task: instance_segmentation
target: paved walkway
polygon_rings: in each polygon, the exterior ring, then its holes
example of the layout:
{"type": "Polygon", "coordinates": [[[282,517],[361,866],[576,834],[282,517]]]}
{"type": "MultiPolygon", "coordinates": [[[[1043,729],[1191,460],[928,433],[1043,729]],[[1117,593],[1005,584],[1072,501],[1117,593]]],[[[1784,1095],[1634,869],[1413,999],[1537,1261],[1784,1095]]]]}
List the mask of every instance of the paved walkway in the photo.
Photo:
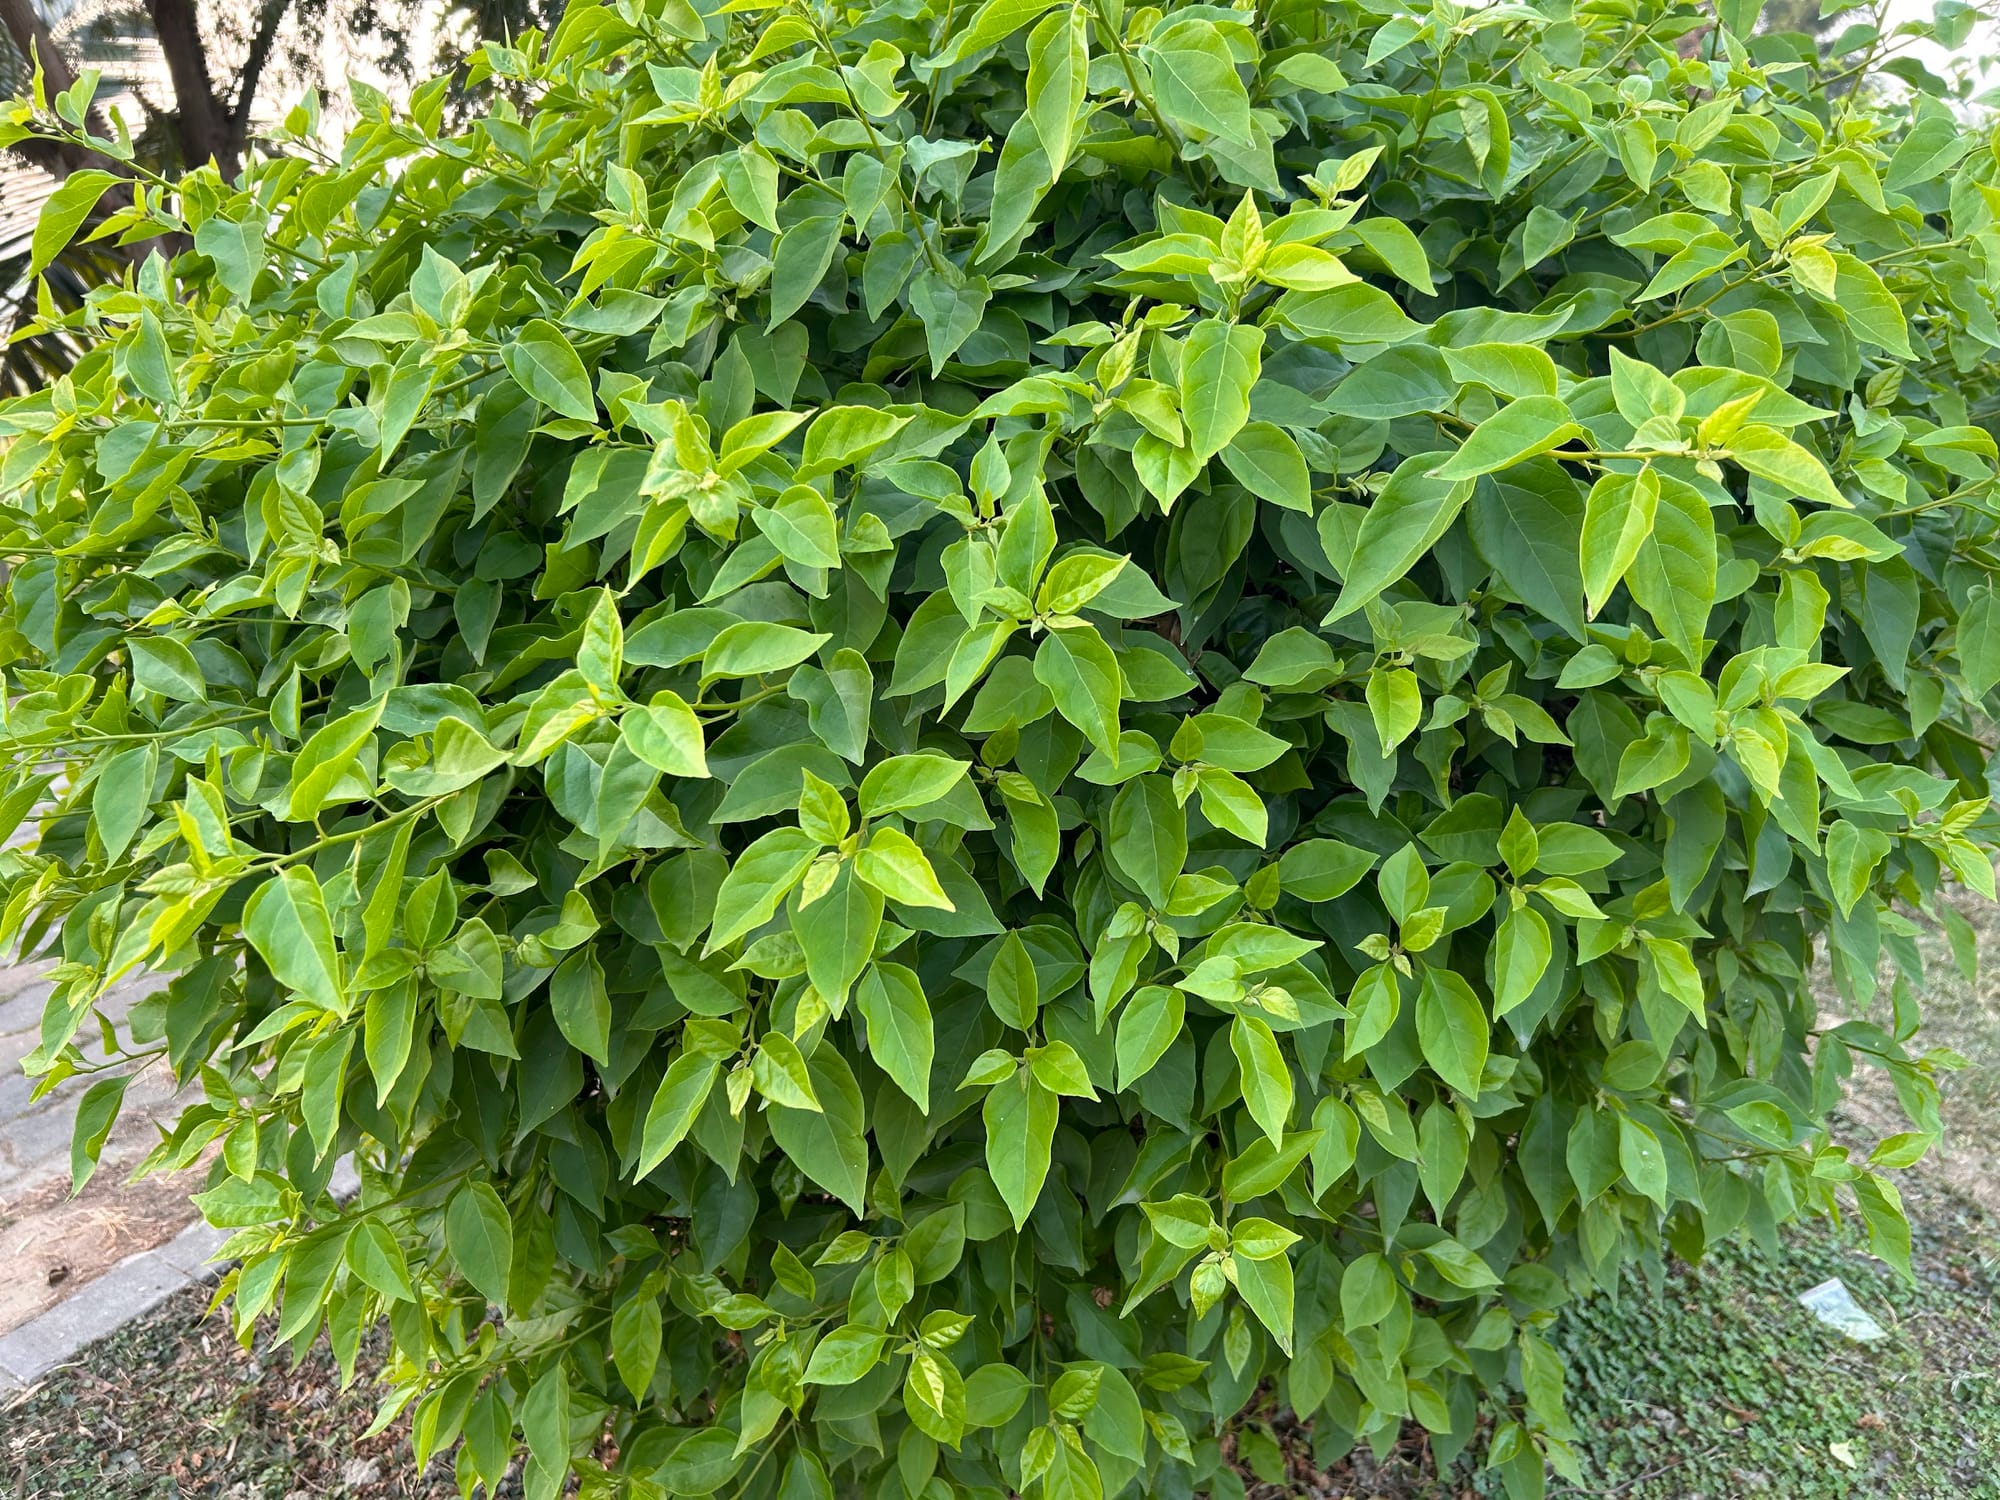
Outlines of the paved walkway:
{"type": "MultiPolygon", "coordinates": [[[[71,1079],[38,1101],[19,1064],[37,1046],[45,996],[44,965],[0,967],[0,1335],[5,1335],[141,1253],[169,1243],[197,1217],[186,1195],[200,1185],[189,1175],[128,1182],[132,1170],[160,1138],[156,1123],[170,1123],[178,1111],[172,1075],[156,1063],[129,1087],[119,1122],[103,1153],[98,1171],[82,1196],[72,1199],[69,1192],[70,1147],[76,1106],[92,1079],[71,1079]]],[[[102,1008],[120,1027],[133,1006],[154,987],[154,980],[141,980],[115,986],[102,1008]]],[[[79,1035],[89,1052],[98,1051],[94,1025],[79,1035]]]]}

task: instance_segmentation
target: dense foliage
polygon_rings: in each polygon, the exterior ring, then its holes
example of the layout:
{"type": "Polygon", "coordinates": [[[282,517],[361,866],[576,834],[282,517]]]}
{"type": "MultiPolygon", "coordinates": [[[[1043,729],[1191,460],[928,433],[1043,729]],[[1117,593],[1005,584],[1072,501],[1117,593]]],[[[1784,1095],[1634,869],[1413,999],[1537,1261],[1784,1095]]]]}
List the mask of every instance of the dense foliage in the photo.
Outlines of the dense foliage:
{"type": "MultiPolygon", "coordinates": [[[[1323,1459],[1421,1423],[1443,1464],[1466,1455],[1525,1497],[1575,1463],[1548,1324],[1568,1298],[1802,1213],[1859,1210],[1885,1258],[1906,1259],[1909,1233],[1889,1180],[1937,1136],[1936,1058],[1916,1052],[1919,913],[1950,878],[1993,893],[1983,707],[2000,676],[1993,420],[2000,152],[1865,23],[1825,65],[1802,37],[1752,36],[1757,6],[1539,5],[1194,4],[576,0],[557,29],[482,52],[487,113],[449,133],[440,83],[395,113],[373,95],[336,159],[318,145],[310,100],[241,179],[146,180],[101,232],[172,239],[68,321],[93,342],[70,376],[0,408],[7,782],[2,937],[58,959],[36,1072],[95,1070],[76,1145],[87,1173],[135,1064],[172,1067],[198,1095],[154,1165],[208,1162],[207,1216],[234,1228],[233,1315],[341,1353],[386,1315],[420,1456],[452,1446],[468,1492],[524,1450],[527,1494],[766,1497],[1236,1494],[1280,1410],[1308,1415],[1323,1459]],[[1888,1069],[1912,1128],[1852,1155],[1826,1122],[1853,1067],[1888,1069]],[[96,996],[143,965],[176,976],[118,1035],[92,1021],[96,996]],[[1852,85],[1886,55],[1909,102],[1871,104],[1852,85]],[[1823,943],[1842,1005],[1823,1016],[1807,980],[1823,943]],[[364,1187],[345,1205],[325,1185],[351,1152],[364,1187]]],[[[36,236],[44,263],[83,225],[112,174],[72,176],[36,236]]],[[[13,132],[86,117],[73,98],[13,111],[13,132]]]]}

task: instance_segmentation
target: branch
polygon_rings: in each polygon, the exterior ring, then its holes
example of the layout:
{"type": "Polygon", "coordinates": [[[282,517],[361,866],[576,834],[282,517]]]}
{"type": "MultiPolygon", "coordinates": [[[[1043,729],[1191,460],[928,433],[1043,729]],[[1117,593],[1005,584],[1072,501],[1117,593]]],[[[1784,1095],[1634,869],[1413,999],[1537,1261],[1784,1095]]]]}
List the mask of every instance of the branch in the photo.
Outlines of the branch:
{"type": "Polygon", "coordinates": [[[291,0],[266,0],[241,71],[237,95],[230,116],[239,137],[247,136],[251,108],[255,101],[262,72],[267,64],[276,39],[276,32],[290,8],[291,0]]]}

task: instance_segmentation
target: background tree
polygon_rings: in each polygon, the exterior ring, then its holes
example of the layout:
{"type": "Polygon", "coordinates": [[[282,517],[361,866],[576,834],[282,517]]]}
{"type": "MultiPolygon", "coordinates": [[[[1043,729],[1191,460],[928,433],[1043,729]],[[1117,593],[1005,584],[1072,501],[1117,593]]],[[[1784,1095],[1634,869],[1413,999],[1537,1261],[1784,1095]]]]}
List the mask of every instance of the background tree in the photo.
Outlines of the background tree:
{"type": "MultiPolygon", "coordinates": [[[[426,0],[265,0],[254,6],[202,0],[0,0],[0,97],[25,97],[33,74],[28,59],[39,56],[49,94],[61,94],[88,71],[102,75],[90,119],[95,135],[112,135],[105,105],[119,106],[135,139],[135,160],[155,172],[172,174],[210,159],[233,177],[258,121],[308,87],[322,87],[328,28],[399,96],[414,78],[457,68],[482,37],[508,37],[554,20],[562,0],[475,0],[461,5],[426,0]]],[[[17,162],[0,161],[0,387],[23,391],[69,366],[78,346],[60,331],[16,339],[34,314],[37,284],[27,273],[32,224],[55,184],[80,169],[126,171],[125,165],[77,141],[26,136],[12,145],[17,162]]],[[[46,295],[55,309],[73,310],[89,287],[118,274],[128,257],[115,245],[76,243],[46,269],[46,295]]],[[[126,199],[116,190],[97,202],[94,221],[126,199]]]]}

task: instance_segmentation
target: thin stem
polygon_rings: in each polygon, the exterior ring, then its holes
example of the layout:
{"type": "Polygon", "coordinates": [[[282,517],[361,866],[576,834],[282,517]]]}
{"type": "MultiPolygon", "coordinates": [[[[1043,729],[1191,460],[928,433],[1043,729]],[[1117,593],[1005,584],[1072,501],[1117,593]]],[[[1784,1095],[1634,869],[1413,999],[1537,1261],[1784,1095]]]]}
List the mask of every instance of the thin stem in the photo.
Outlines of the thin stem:
{"type": "Polygon", "coordinates": [[[1093,0],[1093,13],[1111,42],[1118,55],[1132,95],[1147,113],[1161,134],[1173,148],[1176,159],[1180,159],[1185,144],[1183,139],[1163,117],[1153,99],[1140,83],[1133,61],[1122,36],[1103,13],[1102,0],[1093,0]]]}

